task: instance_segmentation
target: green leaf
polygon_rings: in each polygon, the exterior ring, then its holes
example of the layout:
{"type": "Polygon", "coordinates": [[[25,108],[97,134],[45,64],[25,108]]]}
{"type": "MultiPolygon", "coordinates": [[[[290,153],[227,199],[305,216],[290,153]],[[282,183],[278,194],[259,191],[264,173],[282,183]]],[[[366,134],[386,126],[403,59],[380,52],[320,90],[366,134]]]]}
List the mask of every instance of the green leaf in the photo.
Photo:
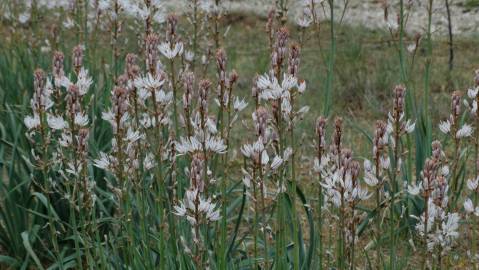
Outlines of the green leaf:
{"type": "Polygon", "coordinates": [[[29,255],[31,256],[38,268],[44,270],[43,266],[41,265],[40,261],[37,256],[35,252],[34,252],[30,243],[29,237],[29,233],[26,231],[21,233],[21,236],[23,240],[23,244],[29,255]]]}
{"type": "Polygon", "coordinates": [[[19,265],[21,263],[18,260],[12,257],[5,255],[0,255],[0,264],[5,264],[11,267],[15,267],[19,265]]]}

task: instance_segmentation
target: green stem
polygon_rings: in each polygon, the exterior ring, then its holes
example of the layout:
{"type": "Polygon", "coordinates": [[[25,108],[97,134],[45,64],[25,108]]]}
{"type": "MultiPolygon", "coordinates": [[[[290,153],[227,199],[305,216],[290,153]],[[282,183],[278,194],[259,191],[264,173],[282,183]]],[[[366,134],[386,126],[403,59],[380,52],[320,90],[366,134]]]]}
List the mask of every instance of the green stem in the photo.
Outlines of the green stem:
{"type": "MultiPolygon", "coordinates": [[[[321,184],[319,184],[318,214],[318,221],[319,251],[318,257],[319,265],[319,270],[323,270],[323,235],[322,231],[323,227],[323,216],[322,212],[323,202],[323,195],[322,188],[321,184]]],[[[318,177],[319,179],[319,183],[322,183],[321,182],[321,178],[320,173],[318,177]]]]}
{"type": "Polygon", "coordinates": [[[330,8],[330,37],[331,39],[330,52],[328,64],[328,71],[326,85],[325,98],[325,102],[323,106],[324,115],[328,116],[330,112],[332,103],[331,98],[333,89],[334,75],[334,68],[336,49],[336,41],[334,29],[334,0],[328,0],[330,8]]]}
{"type": "Polygon", "coordinates": [[[192,69],[194,73],[196,63],[198,47],[198,0],[193,0],[193,46],[193,56],[194,54],[192,65],[192,69]]]}
{"type": "Polygon", "coordinates": [[[166,194],[164,191],[164,182],[162,174],[162,141],[161,126],[159,116],[159,110],[158,106],[156,102],[156,96],[155,91],[152,91],[152,96],[156,127],[155,129],[155,139],[158,143],[155,155],[157,160],[156,169],[156,176],[158,188],[155,200],[155,205],[158,203],[158,206],[155,206],[156,209],[160,220],[159,241],[160,265],[160,269],[164,270],[167,264],[166,259],[166,249],[164,233],[164,209],[165,211],[164,202],[164,194],[166,194]]]}
{"type": "Polygon", "coordinates": [[[254,269],[258,269],[258,260],[257,241],[258,221],[258,200],[257,195],[256,180],[255,169],[253,169],[253,177],[252,181],[253,187],[254,209],[254,220],[253,237],[253,241],[254,247],[253,245],[254,258],[253,256],[254,264],[254,269]]]}
{"type": "MultiPolygon", "coordinates": [[[[427,263],[428,250],[427,243],[427,229],[429,209],[428,204],[428,196],[425,196],[425,210],[424,212],[425,222],[423,230],[424,230],[423,242],[423,256],[422,269],[426,269],[427,263]]],[[[426,193],[430,191],[425,191],[426,193]]]]}
{"type": "Polygon", "coordinates": [[[375,219],[376,227],[376,255],[377,263],[376,265],[377,269],[380,269],[381,261],[381,251],[380,247],[381,227],[380,223],[381,221],[381,204],[380,206],[381,199],[381,195],[380,191],[381,191],[382,184],[380,180],[379,170],[380,168],[380,163],[379,150],[377,150],[376,153],[375,162],[376,178],[378,179],[378,183],[376,189],[376,195],[375,193],[376,199],[376,221],[375,219]]]}
{"type": "Polygon", "coordinates": [[[175,139],[178,138],[179,134],[178,120],[177,115],[177,94],[176,75],[174,63],[174,59],[171,59],[170,63],[171,73],[171,80],[173,92],[173,115],[175,131],[175,139]]]}
{"type": "Polygon", "coordinates": [[[264,269],[269,269],[269,258],[268,245],[268,241],[267,222],[267,218],[266,220],[267,214],[266,209],[265,198],[266,194],[265,193],[264,182],[262,168],[260,167],[259,175],[261,198],[262,218],[263,216],[262,223],[263,234],[264,248],[264,269]]]}
{"type": "MultiPolygon", "coordinates": [[[[297,211],[295,203],[296,201],[296,169],[295,158],[296,154],[295,153],[296,149],[295,145],[294,126],[291,122],[290,131],[290,136],[292,152],[291,157],[291,178],[292,186],[290,191],[292,212],[293,234],[292,239],[294,243],[294,270],[300,270],[300,254],[299,241],[298,236],[299,238],[299,233],[297,215],[297,211]]],[[[292,92],[291,97],[291,111],[294,112],[294,95],[292,92]]]]}

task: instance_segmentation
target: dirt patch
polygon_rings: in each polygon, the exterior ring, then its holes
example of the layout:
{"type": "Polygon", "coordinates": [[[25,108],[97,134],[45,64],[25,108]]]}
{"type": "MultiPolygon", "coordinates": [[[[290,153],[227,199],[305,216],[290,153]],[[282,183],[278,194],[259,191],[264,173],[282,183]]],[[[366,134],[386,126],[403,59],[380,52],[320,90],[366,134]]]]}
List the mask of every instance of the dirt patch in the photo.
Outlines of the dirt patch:
{"type": "MultiPolygon", "coordinates": [[[[391,21],[396,20],[399,10],[398,1],[376,0],[335,0],[336,19],[340,20],[346,2],[347,8],[343,18],[342,22],[352,25],[361,25],[373,29],[387,29],[388,25],[384,18],[383,1],[388,2],[388,7],[389,17],[391,21]]],[[[449,0],[451,9],[452,25],[453,33],[458,34],[471,35],[476,34],[479,29],[479,1],[471,0],[449,0]]],[[[412,5],[408,13],[408,19],[406,27],[406,31],[413,33],[424,33],[427,26],[427,15],[428,1],[422,0],[404,0],[404,3],[412,5]]],[[[222,2],[222,7],[231,12],[245,12],[249,14],[254,14],[262,16],[266,15],[273,5],[274,0],[228,0],[222,2]]],[[[432,30],[434,35],[447,35],[447,16],[445,0],[435,0],[433,6],[432,30]]],[[[299,0],[290,0],[290,15],[293,20],[301,13],[302,7],[299,0]]],[[[327,1],[321,0],[315,0],[323,5],[318,12],[321,20],[329,20],[329,13],[327,1]]],[[[185,0],[180,1],[174,0],[166,3],[169,8],[179,11],[185,10],[186,6],[185,0]]]]}

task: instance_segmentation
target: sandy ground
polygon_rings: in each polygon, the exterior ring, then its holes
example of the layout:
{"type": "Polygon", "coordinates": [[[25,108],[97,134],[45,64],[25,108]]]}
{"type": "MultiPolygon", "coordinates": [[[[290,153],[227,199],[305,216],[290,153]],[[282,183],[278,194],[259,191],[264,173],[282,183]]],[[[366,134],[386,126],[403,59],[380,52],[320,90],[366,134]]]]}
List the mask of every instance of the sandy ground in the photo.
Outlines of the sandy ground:
{"type": "MultiPolygon", "coordinates": [[[[369,28],[380,28],[387,29],[388,25],[384,18],[384,14],[382,0],[348,0],[335,0],[335,8],[338,21],[344,9],[345,2],[348,2],[348,7],[344,15],[343,22],[352,25],[362,25],[369,28]]],[[[467,7],[466,2],[469,0],[449,0],[451,4],[451,12],[453,33],[458,34],[471,35],[478,34],[479,26],[479,7],[467,7]]],[[[406,28],[409,33],[424,33],[427,26],[427,10],[428,0],[404,0],[405,3],[410,2],[412,3],[406,28]]],[[[222,0],[224,6],[227,10],[245,12],[265,16],[275,0],[222,0]]],[[[445,0],[434,0],[433,9],[432,30],[435,35],[447,35],[447,15],[446,11],[445,0]]],[[[294,19],[301,11],[301,4],[302,0],[289,0],[290,4],[290,16],[294,19]]],[[[398,4],[399,0],[389,0],[389,17],[391,21],[395,20],[399,11],[398,4]]],[[[167,7],[177,6],[173,9],[185,10],[186,0],[167,0],[167,7]]],[[[315,0],[323,3],[324,9],[319,11],[320,16],[322,20],[328,20],[328,14],[329,14],[327,1],[319,0],[315,0]]]]}

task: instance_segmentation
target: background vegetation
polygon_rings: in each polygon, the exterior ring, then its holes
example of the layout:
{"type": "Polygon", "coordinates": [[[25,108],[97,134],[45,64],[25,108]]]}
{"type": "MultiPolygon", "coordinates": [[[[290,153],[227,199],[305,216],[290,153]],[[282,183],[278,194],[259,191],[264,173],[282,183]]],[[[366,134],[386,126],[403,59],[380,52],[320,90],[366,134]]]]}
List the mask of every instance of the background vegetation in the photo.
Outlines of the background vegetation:
{"type": "MultiPolygon", "coordinates": [[[[334,133],[333,120],[336,115],[344,118],[343,141],[355,154],[355,160],[370,159],[376,119],[387,120],[387,113],[392,111],[393,87],[404,84],[409,92],[406,107],[407,118],[416,122],[416,131],[402,140],[404,155],[410,157],[400,169],[403,182],[420,183],[425,160],[431,155],[431,138],[440,138],[446,152],[456,149],[453,141],[437,129],[438,122],[449,117],[452,91],[459,90],[465,94],[475,84],[474,71],[479,65],[477,33],[454,36],[454,68],[449,69],[449,37],[437,36],[429,39],[427,30],[419,37],[401,30],[381,29],[372,30],[362,26],[328,21],[330,17],[323,18],[318,29],[314,25],[306,29],[300,28],[291,17],[284,22],[281,15],[275,15],[278,25],[284,24],[289,30],[290,40],[299,43],[301,48],[300,78],[306,80],[307,90],[299,99],[300,104],[309,106],[309,111],[295,128],[296,154],[298,191],[288,192],[288,214],[287,243],[277,244],[279,235],[271,234],[269,254],[256,251],[265,248],[263,235],[253,238],[256,211],[243,183],[241,145],[252,142],[251,114],[254,110],[254,100],[250,98],[255,76],[267,73],[271,67],[271,49],[265,29],[267,18],[239,12],[231,13],[222,10],[218,21],[221,44],[227,54],[228,70],[236,70],[239,76],[234,95],[246,98],[250,104],[240,116],[240,121],[231,138],[230,160],[224,164],[229,175],[217,174],[226,187],[218,186],[213,197],[226,204],[221,220],[209,226],[202,234],[208,243],[200,265],[184,248],[193,245],[189,223],[181,221],[176,222],[178,239],[168,231],[163,237],[160,233],[164,228],[154,226],[155,214],[149,217],[153,228],[139,229],[141,221],[116,232],[115,226],[122,226],[123,217],[114,215],[115,202],[109,199],[112,193],[108,183],[113,176],[89,163],[87,171],[90,179],[96,182],[98,203],[94,209],[95,222],[87,233],[79,224],[73,225],[67,203],[61,200],[61,194],[41,192],[34,186],[40,182],[39,169],[32,156],[32,149],[39,147],[27,139],[24,117],[31,114],[30,100],[34,89],[32,75],[37,67],[51,71],[53,50],[65,52],[65,70],[67,74],[74,74],[70,53],[75,46],[82,43],[85,47],[84,64],[94,82],[89,91],[88,114],[91,120],[89,160],[95,160],[101,151],[111,151],[112,127],[101,119],[101,113],[111,107],[110,93],[115,85],[114,78],[124,70],[126,53],[137,53],[143,60],[144,26],[140,20],[122,15],[117,18],[122,21],[119,37],[113,38],[113,16],[98,17],[103,21],[98,29],[81,25],[89,21],[95,21],[88,11],[89,1],[71,1],[77,4],[73,10],[26,9],[32,14],[26,24],[16,21],[25,7],[13,1],[5,1],[0,12],[14,12],[10,18],[4,16],[0,23],[0,134],[0,268],[23,269],[128,269],[192,269],[201,267],[215,269],[317,269],[330,267],[368,269],[414,269],[433,267],[448,269],[475,269],[478,263],[475,259],[477,226],[474,218],[461,220],[460,243],[454,245],[444,262],[437,263],[435,258],[426,264],[422,259],[430,254],[422,251],[422,239],[415,230],[416,220],[403,215],[399,206],[404,205],[415,210],[418,217],[425,210],[422,196],[414,196],[414,208],[411,202],[398,202],[392,219],[381,215],[385,235],[376,244],[374,223],[367,220],[380,219],[376,209],[392,209],[386,199],[385,206],[376,206],[372,199],[357,206],[358,218],[356,260],[348,261],[337,252],[336,213],[333,209],[327,219],[331,226],[317,227],[322,217],[318,208],[320,185],[313,170],[316,117],[322,114],[330,119],[326,137],[328,141],[334,133]],[[68,29],[64,24],[68,17],[75,25],[68,29]],[[57,234],[60,248],[55,250],[53,238],[57,234]],[[277,258],[282,248],[287,254],[286,259],[277,258]],[[320,250],[318,239],[321,234],[325,250],[320,250]],[[49,227],[53,225],[58,232],[52,234],[49,227]],[[227,240],[225,245],[218,244],[222,240],[227,240]],[[145,241],[142,232],[149,235],[145,241]],[[160,250],[167,249],[166,256],[160,250]]],[[[475,177],[475,141],[470,140],[461,145],[461,155],[451,155],[450,164],[459,163],[456,177],[461,179],[460,199],[454,209],[463,212],[462,202],[470,195],[466,189],[466,180],[475,177]]],[[[210,26],[215,17],[205,12],[198,55],[211,55],[204,77],[216,83],[218,79],[210,26]]],[[[193,28],[190,9],[177,11],[179,17],[178,34],[189,47],[193,28]]],[[[267,203],[271,205],[271,226],[277,223],[275,197],[269,195],[267,203]]],[[[178,183],[186,190],[190,179],[179,172],[178,183]]],[[[141,197],[131,199],[131,206],[140,214],[141,197]]],[[[165,33],[165,23],[155,23],[152,30],[157,33],[165,33]]],[[[189,166],[190,157],[178,162],[178,172],[189,166]]],[[[461,112],[461,123],[471,120],[466,112],[461,112]]],[[[477,1],[470,0],[465,4],[472,9],[477,8],[477,1]]],[[[282,12],[282,0],[270,6],[282,12]]],[[[149,199],[152,209],[157,202],[149,199]]],[[[399,2],[390,9],[400,9],[399,2]]],[[[182,194],[177,194],[176,202],[182,199],[182,194]]],[[[173,218],[171,209],[164,212],[173,218]]],[[[327,14],[328,1],[323,2],[327,14]]],[[[202,71],[197,66],[196,75],[202,71]]]]}

